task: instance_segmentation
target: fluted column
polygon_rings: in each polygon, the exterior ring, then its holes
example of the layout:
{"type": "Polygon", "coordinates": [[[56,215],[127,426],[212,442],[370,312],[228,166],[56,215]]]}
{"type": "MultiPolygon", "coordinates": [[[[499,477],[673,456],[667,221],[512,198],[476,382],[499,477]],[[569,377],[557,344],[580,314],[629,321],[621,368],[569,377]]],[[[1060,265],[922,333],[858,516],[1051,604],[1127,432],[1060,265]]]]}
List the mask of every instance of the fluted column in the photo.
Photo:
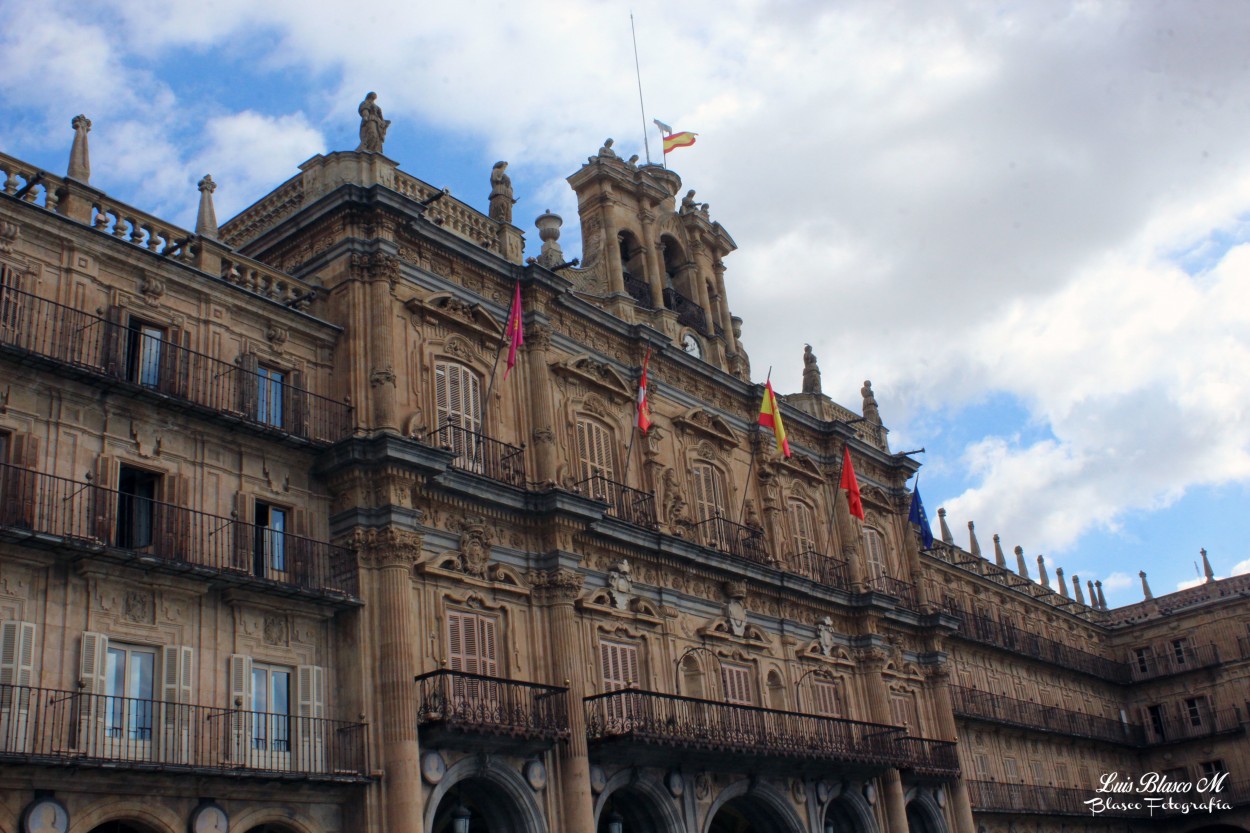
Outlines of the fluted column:
{"type": "MultiPolygon", "coordinates": [[[[949,686],[949,669],[944,665],[930,666],[926,669],[930,687],[935,700],[939,739],[954,742],[958,740],[958,735],[949,686]]],[[[953,814],[957,833],[972,833],[976,830],[967,785],[961,776],[950,782],[953,814]]]]}
{"type": "Polygon", "coordinates": [[[610,198],[605,194],[600,197],[602,201],[600,216],[603,227],[603,244],[605,248],[604,254],[607,264],[609,289],[611,293],[624,293],[623,266],[620,255],[619,230],[613,216],[613,208],[610,198]]]}
{"type": "MultiPolygon", "coordinates": [[[[864,679],[869,701],[869,710],[873,722],[888,725],[892,724],[889,694],[882,675],[886,659],[885,653],[879,648],[871,648],[860,652],[859,666],[864,679]]],[[[908,833],[904,795],[900,772],[892,768],[885,771],[880,777],[887,829],[882,833],[908,833]]]]}
{"type": "Polygon", "coordinates": [[[694,300],[703,308],[706,331],[711,334],[715,333],[715,328],[712,303],[708,294],[706,277],[711,274],[711,267],[710,254],[705,243],[699,239],[693,239],[692,244],[692,255],[694,260],[692,288],[695,294],[694,300]]]}
{"type": "Polygon", "coordinates": [[[582,653],[582,635],[578,626],[574,605],[585,577],[565,567],[553,570],[532,572],[528,578],[533,587],[536,600],[547,606],[550,626],[551,645],[555,647],[550,656],[551,675],[555,683],[567,682],[569,742],[558,747],[561,781],[562,823],[555,828],[567,833],[594,833],[593,801],[591,792],[585,718],[582,699],[587,690],[582,653]]]}
{"type": "Polygon", "coordinates": [[[724,276],[726,267],[722,259],[713,259],[712,265],[714,277],[714,284],[719,297],[718,302],[720,324],[723,329],[728,352],[738,353],[737,340],[733,333],[732,324],[732,316],[727,301],[727,296],[724,276]]]}
{"type": "MultiPolygon", "coordinates": [[[[399,275],[399,260],[380,251],[368,256],[365,266],[367,308],[362,315],[368,327],[369,380],[372,409],[372,423],[368,427],[377,430],[398,431],[397,402],[397,381],[393,363],[393,325],[394,317],[392,288],[399,275]]],[[[490,404],[484,403],[484,411],[490,404]]]]}
{"type": "Polygon", "coordinates": [[[542,483],[555,481],[558,463],[554,432],[553,406],[548,361],[548,350],[550,346],[551,330],[547,324],[539,323],[530,327],[526,334],[525,349],[527,353],[530,408],[532,423],[532,436],[536,467],[535,480],[542,483]]]}
{"type": "Polygon", "coordinates": [[[663,280],[664,276],[659,255],[659,246],[655,234],[655,214],[650,211],[641,211],[639,215],[643,240],[644,258],[650,292],[652,308],[663,309],[663,280]]]}
{"type": "Polygon", "coordinates": [[[372,611],[371,623],[376,642],[376,687],[382,747],[379,754],[384,772],[384,808],[387,833],[423,833],[423,808],[417,730],[417,694],[414,680],[417,669],[416,622],[411,584],[412,569],[421,551],[422,537],[415,533],[388,528],[383,530],[358,530],[362,565],[370,571],[377,598],[366,609],[372,611]]]}

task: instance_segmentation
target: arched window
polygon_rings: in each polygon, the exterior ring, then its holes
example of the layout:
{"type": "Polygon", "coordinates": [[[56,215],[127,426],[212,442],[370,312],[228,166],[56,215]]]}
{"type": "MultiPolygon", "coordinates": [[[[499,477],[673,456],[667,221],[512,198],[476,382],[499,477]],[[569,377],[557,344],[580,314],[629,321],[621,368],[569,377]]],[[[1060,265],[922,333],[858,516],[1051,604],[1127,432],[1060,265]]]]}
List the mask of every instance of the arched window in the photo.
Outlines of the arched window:
{"type": "Polygon", "coordinates": [[[864,533],[865,552],[869,579],[877,579],[887,575],[884,544],[883,537],[879,531],[870,527],[865,527],[864,533]]]}
{"type": "Polygon", "coordinates": [[[622,266],[624,287],[636,302],[649,308],[651,304],[650,286],[647,279],[643,247],[630,231],[621,231],[618,236],[620,258],[622,266]]]}
{"type": "Polygon", "coordinates": [[[768,699],[769,707],[773,709],[782,711],[786,710],[786,693],[784,684],[780,676],[777,671],[773,670],[767,675],[768,699]]]}
{"type": "Polygon", "coordinates": [[[809,505],[797,499],[792,499],[788,502],[792,550],[795,555],[811,552],[819,552],[819,547],[816,537],[816,530],[813,511],[809,505]]]}
{"type": "Polygon", "coordinates": [[[688,655],[681,661],[681,693],[686,696],[700,699],[704,697],[703,672],[695,656],[688,655]]]}
{"type": "Polygon", "coordinates": [[[466,468],[472,461],[475,435],[482,431],[480,382],[477,376],[466,366],[451,361],[436,361],[435,366],[436,429],[439,442],[455,451],[457,455],[456,466],[466,468]]]}

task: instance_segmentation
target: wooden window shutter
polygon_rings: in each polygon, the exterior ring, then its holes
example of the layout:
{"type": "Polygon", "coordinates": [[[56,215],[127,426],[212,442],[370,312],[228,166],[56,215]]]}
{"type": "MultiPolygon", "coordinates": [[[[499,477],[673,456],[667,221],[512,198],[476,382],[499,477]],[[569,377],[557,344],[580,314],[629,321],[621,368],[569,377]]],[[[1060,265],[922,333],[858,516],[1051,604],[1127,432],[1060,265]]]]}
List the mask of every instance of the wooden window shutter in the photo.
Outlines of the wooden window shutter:
{"type": "Polygon", "coordinates": [[[815,710],[817,714],[828,716],[841,716],[840,692],[838,686],[835,682],[824,680],[815,680],[812,687],[815,710]]]}
{"type": "Polygon", "coordinates": [[[258,419],[258,400],[260,380],[258,373],[259,367],[258,357],[254,354],[248,353],[240,355],[237,361],[237,406],[239,411],[246,418],[253,420],[258,419]]]}
{"type": "Polygon", "coordinates": [[[593,420],[583,418],[577,421],[578,450],[581,479],[584,481],[597,476],[602,479],[590,481],[590,496],[600,500],[610,500],[614,497],[612,491],[615,472],[613,448],[611,432],[604,426],[593,420]]]}
{"type": "Polygon", "coordinates": [[[702,521],[715,517],[724,517],[724,490],[719,470],[708,464],[699,463],[692,466],[692,476],[694,487],[694,496],[697,518],[702,521]]]}
{"type": "Polygon", "coordinates": [[[189,333],[179,328],[169,328],[161,345],[159,364],[158,388],[162,393],[181,398],[187,398],[190,368],[189,333]]]}
{"type": "Polygon", "coordinates": [[[105,734],[108,698],[104,696],[107,692],[106,675],[107,671],[108,637],[103,634],[83,631],[80,643],[79,688],[84,696],[79,711],[79,731],[78,735],[79,749],[89,754],[103,747],[106,740],[105,734]]]}
{"type": "Polygon", "coordinates": [[[734,664],[722,663],[721,668],[725,702],[740,705],[749,705],[753,703],[750,685],[750,673],[748,668],[734,664]]]}
{"type": "MultiPolygon", "coordinates": [[[[286,375],[287,383],[282,386],[285,397],[283,418],[285,430],[294,435],[305,438],[322,433],[318,430],[310,434],[310,399],[307,389],[307,377],[303,370],[291,370],[286,375]]],[[[322,428],[318,424],[317,429],[322,428]]]]}
{"type": "Polygon", "coordinates": [[[253,719],[251,711],[253,705],[252,682],[252,657],[233,653],[228,660],[228,680],[230,691],[230,700],[229,707],[231,715],[232,759],[235,763],[244,764],[249,760],[253,719]]]}
{"type": "Polygon", "coordinates": [[[93,632],[83,632],[80,645],[80,664],[79,683],[83,692],[87,694],[104,694],[106,690],[106,663],[108,644],[108,636],[93,632]]]}
{"type": "Polygon", "coordinates": [[[304,665],[298,667],[296,673],[296,696],[297,706],[294,730],[296,744],[295,749],[299,757],[299,769],[310,772],[325,772],[325,741],[326,727],[323,721],[325,709],[325,691],[324,670],[321,666],[304,665]]]}
{"type": "MultiPolygon", "coordinates": [[[[10,436],[9,467],[2,469],[4,478],[0,482],[0,524],[31,529],[42,528],[39,523],[51,519],[37,518],[37,511],[39,448],[39,438],[30,433],[19,433],[10,436]]],[[[46,507],[44,512],[57,510],[59,507],[46,507]]]]}
{"type": "Polygon", "coordinates": [[[876,529],[864,528],[864,538],[867,562],[870,578],[880,578],[887,575],[884,556],[884,550],[880,533],[876,529]]]}
{"type": "Polygon", "coordinates": [[[253,526],[254,512],[254,500],[242,491],[235,494],[235,522],[231,525],[233,536],[232,552],[221,554],[231,559],[230,566],[235,571],[247,573],[253,572],[254,546],[255,531],[253,526]]]}
{"type": "Polygon", "coordinates": [[[199,558],[201,554],[191,552],[190,541],[191,524],[190,509],[190,482],[188,476],[177,474],[162,475],[158,496],[159,503],[155,508],[155,526],[159,542],[166,557],[175,560],[191,560],[193,556],[199,558]]]}
{"type": "Polygon", "coordinates": [[[34,681],[34,665],[36,624],[13,620],[0,622],[0,684],[19,686],[32,686],[34,681]]]}
{"type": "Polygon", "coordinates": [[[638,668],[638,646],[607,641],[600,642],[604,691],[614,691],[631,687],[638,687],[640,683],[638,668]]]}
{"type": "Polygon", "coordinates": [[[24,320],[24,311],[29,305],[25,303],[25,298],[17,293],[22,289],[20,273],[10,267],[0,264],[0,342],[29,347],[28,341],[31,336],[31,329],[24,320]]]}
{"type": "Polygon", "coordinates": [[[790,502],[790,518],[792,525],[793,544],[796,553],[799,553],[818,550],[812,511],[805,503],[796,500],[790,502]]]}
{"type": "Polygon", "coordinates": [[[479,620],[481,629],[481,638],[480,642],[482,659],[481,666],[483,670],[479,672],[489,676],[498,676],[497,632],[497,621],[492,617],[480,616],[479,620]]]}
{"type": "Polygon", "coordinates": [[[106,374],[118,378],[125,378],[126,372],[125,350],[126,352],[128,314],[119,306],[111,305],[106,308],[103,320],[100,325],[102,329],[101,334],[100,362],[106,374]]]}
{"type": "Polygon", "coordinates": [[[102,543],[113,544],[116,532],[118,504],[116,491],[120,475],[120,463],[114,458],[102,455],[96,459],[93,469],[89,494],[89,534],[102,543]]]}
{"type": "Polygon", "coordinates": [[[164,745],[164,760],[182,764],[189,763],[191,747],[190,733],[194,708],[193,697],[194,648],[186,646],[164,646],[162,650],[162,702],[160,708],[163,713],[161,741],[164,745]]]}

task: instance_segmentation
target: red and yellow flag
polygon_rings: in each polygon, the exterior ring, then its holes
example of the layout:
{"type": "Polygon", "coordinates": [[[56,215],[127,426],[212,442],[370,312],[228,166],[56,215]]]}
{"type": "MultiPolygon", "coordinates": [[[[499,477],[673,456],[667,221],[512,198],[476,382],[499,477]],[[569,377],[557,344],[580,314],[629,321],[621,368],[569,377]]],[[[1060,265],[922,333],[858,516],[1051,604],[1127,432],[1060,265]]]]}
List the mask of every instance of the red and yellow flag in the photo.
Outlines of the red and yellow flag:
{"type": "Polygon", "coordinates": [[[520,282],[516,284],[512,305],[506,327],[506,336],[509,340],[509,348],[504,377],[505,381],[509,373],[516,363],[517,350],[524,342],[522,319],[523,312],[522,305],[520,282]]]}
{"type": "Polygon", "coordinates": [[[642,368],[637,397],[637,426],[645,436],[652,423],[650,413],[648,397],[648,379],[647,375],[650,353],[650,348],[648,348],[642,368]]]}
{"type": "Polygon", "coordinates": [[[698,134],[687,131],[668,134],[663,137],[663,152],[666,154],[674,149],[692,146],[696,140],[695,138],[698,134]]]}
{"type": "Polygon", "coordinates": [[[758,423],[771,429],[775,436],[777,448],[786,458],[790,457],[791,453],[777,401],[770,381],[766,381],[766,387],[760,409],[758,423]]]}
{"type": "Polygon", "coordinates": [[[842,465],[842,470],[839,488],[847,491],[848,502],[850,514],[862,521],[865,517],[860,491],[852,463],[849,446],[844,446],[844,453],[842,465]]]}

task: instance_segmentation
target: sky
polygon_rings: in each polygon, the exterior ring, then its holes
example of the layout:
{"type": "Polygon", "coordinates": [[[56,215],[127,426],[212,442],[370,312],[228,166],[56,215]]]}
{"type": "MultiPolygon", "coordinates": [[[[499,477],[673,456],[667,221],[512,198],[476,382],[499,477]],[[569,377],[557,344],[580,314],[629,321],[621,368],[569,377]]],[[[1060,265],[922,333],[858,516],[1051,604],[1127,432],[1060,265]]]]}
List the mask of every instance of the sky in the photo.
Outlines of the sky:
{"type": "Polygon", "coordinates": [[[216,0],[95,4],[71,0],[8,0],[0,44],[0,151],[63,174],[77,112],[91,117],[92,185],[155,215],[192,227],[201,176],[212,173],[222,221],[290,177],[313,154],[356,148],[360,99],[371,89],[392,124],[384,150],[402,169],[485,211],[492,163],[506,159],[518,198],[513,221],[527,231],[527,256],[539,253],[532,219],[548,208],[565,217],[565,255],[579,256],[575,201],[565,180],[610,136],[621,153],[661,159],[658,132],[644,133],[630,27],[632,10],[646,117],[699,133],[696,146],[672,152],[667,161],[740,246],[726,261],[730,308],[745,319],[742,336],[758,378],[770,368],[778,393],[799,391],[804,342],[818,355],[825,393],[858,412],[862,380],[871,379],[894,451],[924,448],[920,483],[931,518],[944,506],[957,542],[966,545],[969,519],[987,553],[994,532],[1012,547],[1087,579],[1101,579],[1112,607],[1140,600],[1140,569],[1157,595],[1193,582],[1199,549],[1207,548],[1217,577],[1250,570],[1250,89],[1250,7],[1234,2],[910,2],[756,1],[451,3],[216,0]]]}

